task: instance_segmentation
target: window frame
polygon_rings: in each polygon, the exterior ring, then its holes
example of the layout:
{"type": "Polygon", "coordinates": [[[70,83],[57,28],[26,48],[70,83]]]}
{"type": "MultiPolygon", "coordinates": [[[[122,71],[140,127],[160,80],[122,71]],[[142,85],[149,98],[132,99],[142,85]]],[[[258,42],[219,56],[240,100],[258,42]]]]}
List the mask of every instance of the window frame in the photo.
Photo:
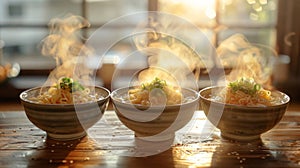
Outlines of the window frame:
{"type": "MultiPolygon", "coordinates": [[[[286,14],[286,7],[295,8],[296,4],[297,4],[295,0],[293,2],[289,1],[289,3],[284,0],[278,0],[278,21],[276,25],[268,24],[256,26],[236,25],[226,25],[226,29],[254,29],[252,30],[261,29],[265,29],[274,28],[277,33],[277,39],[276,44],[281,55],[282,54],[289,54],[292,58],[292,62],[290,67],[291,73],[297,76],[300,76],[299,54],[299,49],[293,53],[288,48],[284,42],[283,37],[286,29],[294,29],[292,28],[288,28],[287,24],[284,24],[288,21],[284,18],[295,18],[292,16],[296,16],[294,13],[286,14]]],[[[207,27],[207,25],[196,25],[200,28],[205,28],[212,29],[214,32],[212,42],[215,47],[217,47],[219,43],[220,29],[225,26],[220,23],[220,12],[218,9],[220,8],[220,4],[219,0],[217,0],[215,4],[216,4],[215,8],[216,14],[216,22],[215,26],[211,27],[207,27]]],[[[36,24],[30,23],[0,23],[0,29],[5,28],[11,28],[15,27],[24,28],[33,28],[48,29],[47,23],[36,24]]],[[[88,11],[87,6],[88,0],[81,0],[81,14],[83,17],[88,19],[87,12],[88,11]]],[[[158,11],[158,0],[148,0],[148,11],[158,11]]],[[[102,26],[104,23],[100,24],[94,24],[89,28],[94,29],[102,26]]],[[[84,37],[88,37],[88,29],[84,29],[82,32],[84,37]]],[[[30,69],[26,69],[27,72],[24,74],[30,74],[30,69]]],[[[294,12],[299,13],[300,10],[294,10],[294,12]]],[[[36,74],[35,70],[33,70],[33,74],[36,74]]],[[[288,22],[291,23],[291,21],[288,22]]],[[[298,26],[299,28],[299,23],[298,26]]],[[[298,41],[299,43],[299,38],[298,41]]]]}

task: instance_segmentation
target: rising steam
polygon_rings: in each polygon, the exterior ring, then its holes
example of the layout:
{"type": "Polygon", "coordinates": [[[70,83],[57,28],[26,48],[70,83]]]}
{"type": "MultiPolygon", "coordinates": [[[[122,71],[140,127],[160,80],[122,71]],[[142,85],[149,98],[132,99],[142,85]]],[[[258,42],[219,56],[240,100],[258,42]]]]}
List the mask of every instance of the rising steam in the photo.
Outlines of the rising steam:
{"type": "Polygon", "coordinates": [[[56,62],[56,68],[51,72],[45,85],[47,86],[51,85],[55,82],[62,77],[70,77],[76,80],[88,81],[90,79],[91,71],[85,66],[84,61],[86,56],[91,54],[92,50],[84,45],[79,30],[90,26],[89,22],[82,17],[70,15],[63,18],[58,18],[52,19],[49,23],[50,34],[42,41],[42,54],[46,56],[50,56],[54,58],[56,62]],[[77,70],[80,69],[80,71],[77,70]]]}
{"type": "MultiPolygon", "coordinates": [[[[184,24],[178,22],[166,15],[162,16],[156,17],[155,16],[149,17],[147,24],[142,24],[137,28],[140,32],[141,28],[144,32],[137,35],[134,39],[135,44],[138,50],[144,52],[148,55],[149,72],[144,74],[153,74],[151,75],[153,78],[154,71],[157,76],[163,76],[164,79],[170,80],[169,83],[176,84],[176,82],[173,80],[175,76],[178,84],[183,85],[189,85],[187,81],[187,76],[193,74],[194,78],[193,81],[198,81],[200,74],[200,68],[203,67],[203,63],[198,55],[191,46],[188,46],[185,42],[184,28],[184,24]],[[159,70],[160,68],[166,71],[159,75],[159,70]],[[167,77],[166,72],[168,72],[170,77],[167,77]],[[154,67],[159,67],[158,68],[152,68],[154,67]]],[[[144,75],[144,77],[140,77],[140,81],[146,80],[144,75]]]]}
{"type": "Polygon", "coordinates": [[[251,44],[242,34],[236,34],[223,41],[217,49],[217,53],[224,67],[228,67],[233,68],[229,75],[225,78],[229,81],[233,81],[241,77],[253,78],[256,82],[263,85],[267,88],[271,88],[270,82],[273,67],[274,59],[277,55],[275,51],[268,47],[263,45],[255,44],[251,44]]]}

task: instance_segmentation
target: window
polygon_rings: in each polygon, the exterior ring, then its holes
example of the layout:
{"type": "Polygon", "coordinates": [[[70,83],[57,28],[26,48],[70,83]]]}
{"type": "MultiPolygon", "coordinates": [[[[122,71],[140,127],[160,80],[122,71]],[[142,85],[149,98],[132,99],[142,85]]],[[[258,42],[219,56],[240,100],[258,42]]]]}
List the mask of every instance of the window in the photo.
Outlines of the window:
{"type": "Polygon", "coordinates": [[[18,17],[22,16],[23,12],[23,8],[22,4],[18,3],[13,3],[15,4],[9,4],[8,9],[8,15],[11,17],[18,17]]]}
{"type": "Polygon", "coordinates": [[[41,62],[37,68],[50,68],[54,66],[50,59],[41,56],[39,49],[39,42],[48,34],[47,24],[51,18],[58,17],[70,13],[84,16],[91,22],[92,26],[86,35],[89,36],[94,30],[110,20],[123,15],[139,11],[151,10],[155,10],[173,13],[177,15],[182,16],[198,26],[211,37],[212,42],[216,45],[221,41],[233,34],[239,32],[245,34],[251,42],[260,43],[275,47],[276,39],[277,0],[207,0],[203,1],[191,0],[148,0],[137,0],[133,3],[129,0],[56,0],[15,0],[13,1],[5,0],[0,2],[1,6],[0,36],[5,45],[3,51],[3,62],[18,62],[24,70],[32,68],[30,59],[34,59],[41,62]]]}
{"type": "Polygon", "coordinates": [[[170,12],[183,17],[189,20],[205,32],[208,29],[213,32],[211,38],[213,43],[218,44],[231,35],[237,33],[243,33],[247,37],[250,42],[264,44],[275,48],[276,38],[277,12],[277,0],[207,0],[203,1],[189,0],[182,1],[178,0],[158,0],[158,10],[168,12],[170,12]]]}
{"type": "MultiPolygon", "coordinates": [[[[55,67],[55,62],[53,58],[42,56],[40,47],[41,41],[49,34],[48,25],[49,21],[53,18],[63,17],[67,14],[71,14],[83,16],[85,18],[91,23],[91,28],[83,30],[83,36],[87,37],[93,33],[96,29],[112,19],[119,16],[138,11],[146,11],[148,8],[148,0],[62,0],[0,0],[0,65],[11,64],[16,63],[20,65],[21,71],[17,78],[13,78],[8,81],[2,80],[3,67],[0,67],[0,98],[5,98],[10,97],[17,98],[20,91],[32,87],[43,85],[50,71],[55,67]]],[[[122,31],[122,28],[118,28],[107,30],[108,31],[122,31]]]]}
{"type": "Polygon", "coordinates": [[[47,25],[49,21],[53,18],[61,17],[67,14],[81,15],[89,20],[92,26],[87,35],[91,34],[94,30],[110,20],[116,17],[141,10],[147,10],[147,1],[143,0],[138,0],[134,3],[128,0],[59,0],[14,0],[12,1],[8,0],[0,1],[0,39],[4,44],[2,62],[16,62],[20,64],[22,69],[46,69],[53,68],[54,64],[53,59],[45,57],[40,55],[40,42],[49,32],[47,25]],[[39,62],[38,64],[32,62],[33,59],[39,62]]]}

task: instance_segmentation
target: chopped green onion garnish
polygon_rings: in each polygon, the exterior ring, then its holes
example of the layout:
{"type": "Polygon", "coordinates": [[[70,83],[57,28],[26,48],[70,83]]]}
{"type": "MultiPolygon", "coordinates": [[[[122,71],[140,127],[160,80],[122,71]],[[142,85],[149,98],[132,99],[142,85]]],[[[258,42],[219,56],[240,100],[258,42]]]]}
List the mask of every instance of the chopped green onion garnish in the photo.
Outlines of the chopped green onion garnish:
{"type": "Polygon", "coordinates": [[[261,89],[261,85],[256,83],[252,78],[241,78],[237,80],[229,83],[229,87],[235,92],[238,91],[238,90],[250,95],[254,95],[255,94],[261,89]]]}
{"type": "Polygon", "coordinates": [[[74,82],[72,78],[65,77],[63,78],[62,78],[58,81],[60,81],[59,85],[60,89],[67,90],[71,93],[77,91],[85,90],[84,89],[84,87],[79,83],[75,81],[74,82]]]}
{"type": "Polygon", "coordinates": [[[155,88],[163,89],[165,85],[166,86],[167,85],[165,80],[162,80],[156,77],[154,80],[149,83],[144,83],[141,85],[142,89],[151,91],[152,90],[155,88]]]}

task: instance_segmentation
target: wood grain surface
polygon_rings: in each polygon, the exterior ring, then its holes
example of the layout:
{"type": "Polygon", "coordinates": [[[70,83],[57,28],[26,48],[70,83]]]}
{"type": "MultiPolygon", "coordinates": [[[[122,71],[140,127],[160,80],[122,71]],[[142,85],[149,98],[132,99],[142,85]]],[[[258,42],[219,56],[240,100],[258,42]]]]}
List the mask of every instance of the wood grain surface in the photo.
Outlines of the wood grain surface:
{"type": "Polygon", "coordinates": [[[217,129],[206,138],[201,137],[200,131],[197,135],[197,128],[201,126],[206,119],[202,111],[197,111],[188,127],[192,128],[188,132],[179,130],[176,134],[175,140],[164,144],[160,143],[162,148],[155,148],[158,143],[147,144],[141,143],[134,136],[133,132],[125,127],[117,118],[114,111],[106,111],[105,115],[98,123],[88,130],[88,136],[78,140],[68,141],[57,141],[47,138],[46,133],[31,124],[23,111],[2,111],[0,114],[0,167],[6,167],[10,168],[19,167],[126,167],[134,168],[137,167],[161,167],[165,168],[172,167],[244,167],[300,167],[300,112],[294,111],[288,111],[278,125],[270,131],[262,135],[261,141],[246,143],[242,143],[234,142],[221,138],[217,129]]]}

